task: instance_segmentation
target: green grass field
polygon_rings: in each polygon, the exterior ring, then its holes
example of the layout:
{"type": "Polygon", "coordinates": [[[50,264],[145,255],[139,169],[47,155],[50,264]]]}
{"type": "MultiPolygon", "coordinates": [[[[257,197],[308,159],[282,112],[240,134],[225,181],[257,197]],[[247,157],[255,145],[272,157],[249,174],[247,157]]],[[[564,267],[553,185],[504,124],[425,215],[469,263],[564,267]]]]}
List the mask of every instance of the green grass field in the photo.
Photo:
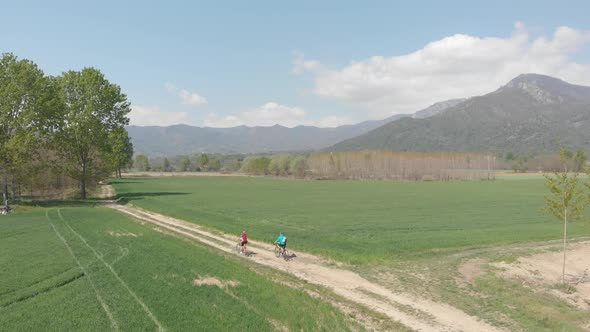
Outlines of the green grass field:
{"type": "Polygon", "coordinates": [[[155,330],[159,327],[168,330],[200,330],[213,331],[242,330],[273,331],[284,327],[290,330],[344,330],[358,328],[353,322],[331,306],[307,295],[304,291],[294,289],[272,282],[271,278],[236,256],[218,254],[203,246],[153,230],[107,208],[72,207],[51,209],[20,207],[14,214],[0,217],[0,331],[53,330],[85,330],[102,331],[116,329],[124,331],[135,330],[155,330]],[[195,285],[195,279],[209,280],[209,284],[195,285]],[[211,285],[211,280],[218,280],[222,286],[211,285]]]}
{"type": "MultiPolygon", "coordinates": [[[[252,239],[272,242],[280,230],[287,233],[291,248],[320,254],[351,263],[376,263],[415,257],[427,257],[472,247],[490,246],[527,241],[535,241],[561,238],[562,223],[542,213],[546,191],[542,177],[510,178],[487,182],[401,182],[379,181],[314,181],[240,177],[165,177],[161,178],[129,178],[112,182],[120,198],[138,206],[237,235],[244,228],[252,239]]],[[[570,225],[569,232],[571,237],[590,235],[590,224],[579,223],[570,225]]]]}

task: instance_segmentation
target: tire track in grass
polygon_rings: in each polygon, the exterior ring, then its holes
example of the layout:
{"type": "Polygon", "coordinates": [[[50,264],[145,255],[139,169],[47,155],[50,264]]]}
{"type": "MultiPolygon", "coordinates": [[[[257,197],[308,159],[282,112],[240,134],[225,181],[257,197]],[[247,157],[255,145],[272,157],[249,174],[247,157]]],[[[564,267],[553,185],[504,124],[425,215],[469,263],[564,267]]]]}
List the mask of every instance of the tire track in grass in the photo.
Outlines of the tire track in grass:
{"type": "Polygon", "coordinates": [[[4,297],[17,292],[32,288],[38,285],[46,282],[51,281],[54,279],[58,279],[62,276],[72,272],[73,270],[77,270],[79,268],[77,267],[73,267],[40,280],[35,281],[29,284],[16,289],[11,289],[0,293],[0,298],[4,297]]]}
{"type": "Polygon", "coordinates": [[[159,331],[165,331],[162,325],[153,313],[149,308],[138,296],[118,274],[111,265],[104,260],[103,255],[99,253],[96,249],[89,245],[85,238],[75,231],[63,217],[61,213],[61,209],[58,209],[57,211],[60,218],[70,230],[72,232],[79,238],[110,271],[113,275],[129,293],[136,301],[142,308],[149,317],[156,325],[159,331]]]}
{"type": "Polygon", "coordinates": [[[117,331],[119,330],[118,324],[114,318],[111,311],[108,306],[102,298],[92,279],[90,275],[84,266],[80,262],[75,254],[65,239],[54,226],[49,215],[49,210],[47,210],[46,213],[47,220],[49,221],[51,227],[60,240],[62,241],[79,267],[84,273],[88,278],[88,280],[95,293],[97,299],[105,312],[111,323],[112,328],[117,331]]]}
{"type": "Polygon", "coordinates": [[[45,287],[41,289],[35,290],[19,297],[14,298],[9,301],[0,304],[0,308],[4,308],[20,302],[22,302],[33,298],[39,295],[44,293],[49,292],[57,288],[64,286],[77,280],[85,276],[85,272],[81,272],[71,277],[56,284],[45,287]]]}

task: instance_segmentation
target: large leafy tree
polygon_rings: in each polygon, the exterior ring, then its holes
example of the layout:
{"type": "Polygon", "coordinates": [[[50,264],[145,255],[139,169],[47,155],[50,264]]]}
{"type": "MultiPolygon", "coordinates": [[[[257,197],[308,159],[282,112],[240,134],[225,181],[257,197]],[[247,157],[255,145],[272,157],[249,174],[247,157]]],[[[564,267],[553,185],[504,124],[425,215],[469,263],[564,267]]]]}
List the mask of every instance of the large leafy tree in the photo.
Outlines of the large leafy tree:
{"type": "Polygon", "coordinates": [[[135,164],[133,166],[139,171],[149,171],[150,169],[149,160],[147,156],[142,154],[138,154],[140,155],[137,155],[133,164],[135,164]]]}
{"type": "Polygon", "coordinates": [[[13,180],[18,169],[31,158],[35,150],[42,144],[44,135],[53,130],[54,113],[59,107],[53,80],[45,76],[43,72],[30,60],[21,60],[9,53],[5,53],[0,60],[0,172],[5,209],[8,207],[8,182],[13,180]]]}
{"type": "Polygon", "coordinates": [[[191,163],[191,161],[189,157],[188,156],[184,156],[181,161],[181,170],[182,172],[186,172],[190,171],[191,163]]]}
{"type": "Polygon", "coordinates": [[[60,96],[64,104],[59,124],[55,136],[55,146],[66,162],[66,168],[69,174],[79,181],[81,198],[86,199],[86,188],[88,183],[100,180],[108,174],[108,168],[113,166],[108,161],[108,155],[111,150],[110,139],[112,133],[123,128],[129,121],[127,115],[130,110],[130,104],[118,85],[110,83],[99,70],[92,68],[85,68],[80,71],[67,71],[59,78],[60,96]]]}
{"type": "Polygon", "coordinates": [[[116,128],[111,132],[109,137],[110,145],[110,151],[109,156],[115,170],[116,176],[120,178],[121,176],[121,170],[128,167],[132,164],[133,152],[133,145],[127,131],[121,127],[120,128],[116,128]]]}
{"type": "Polygon", "coordinates": [[[170,163],[168,159],[166,158],[164,158],[162,166],[162,171],[165,172],[169,172],[171,169],[170,163]]]}
{"type": "Polygon", "coordinates": [[[199,165],[201,170],[204,171],[207,169],[209,162],[209,157],[207,154],[203,153],[202,153],[199,159],[199,165]]]}

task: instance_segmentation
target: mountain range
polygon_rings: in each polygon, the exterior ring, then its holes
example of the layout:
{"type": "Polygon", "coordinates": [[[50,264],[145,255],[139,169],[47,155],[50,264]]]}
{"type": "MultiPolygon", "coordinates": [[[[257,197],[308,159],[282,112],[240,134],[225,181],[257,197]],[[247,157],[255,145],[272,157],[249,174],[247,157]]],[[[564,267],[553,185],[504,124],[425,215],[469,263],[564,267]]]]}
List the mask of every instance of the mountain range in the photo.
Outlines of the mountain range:
{"type": "Polygon", "coordinates": [[[563,146],[572,149],[590,149],[590,87],[574,85],[552,77],[535,74],[522,74],[494,92],[466,99],[453,99],[434,104],[413,114],[395,115],[382,120],[374,120],[333,128],[322,128],[310,126],[300,126],[289,128],[278,125],[267,127],[249,127],[217,128],[177,125],[165,127],[151,126],[128,126],[127,129],[134,145],[135,152],[156,156],[188,155],[202,152],[231,154],[309,151],[342,151],[366,149],[389,149],[405,151],[445,151],[552,152],[563,146]]]}
{"type": "Polygon", "coordinates": [[[535,74],[524,74],[517,77],[499,89],[488,94],[463,100],[439,113],[423,119],[413,118],[405,118],[390,122],[365,134],[346,140],[326,149],[330,151],[343,151],[365,149],[388,149],[404,151],[482,151],[555,152],[562,146],[571,149],[589,150],[590,146],[590,87],[574,85],[552,77],[535,74]]]}
{"type": "Polygon", "coordinates": [[[391,116],[382,120],[371,120],[352,125],[346,125],[333,128],[322,128],[311,126],[299,126],[292,128],[277,125],[268,127],[258,126],[254,127],[242,126],[227,128],[198,127],[186,125],[176,125],[163,127],[157,126],[128,126],[127,130],[132,140],[136,154],[146,154],[152,156],[163,156],[186,155],[204,152],[209,153],[235,154],[310,151],[320,149],[337,143],[346,139],[358,136],[399,118],[412,116],[409,114],[391,116]]]}

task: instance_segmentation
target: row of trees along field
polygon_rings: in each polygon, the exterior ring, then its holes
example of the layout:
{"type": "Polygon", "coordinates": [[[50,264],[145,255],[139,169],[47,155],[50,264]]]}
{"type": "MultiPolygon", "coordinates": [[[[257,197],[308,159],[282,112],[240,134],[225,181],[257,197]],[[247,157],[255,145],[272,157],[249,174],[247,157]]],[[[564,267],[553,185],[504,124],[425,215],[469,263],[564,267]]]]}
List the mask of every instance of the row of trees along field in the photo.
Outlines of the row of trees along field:
{"type": "Polygon", "coordinates": [[[203,154],[184,155],[169,157],[153,157],[151,158],[144,154],[139,154],[135,156],[132,167],[135,171],[144,172],[152,171],[157,172],[222,172],[231,173],[236,172],[241,168],[241,163],[245,156],[239,155],[229,155],[209,154],[201,153],[203,154]]]}
{"type": "Polygon", "coordinates": [[[198,155],[167,157],[158,157],[150,158],[146,155],[142,154],[136,155],[133,164],[133,170],[141,172],[151,171],[158,172],[211,172],[234,173],[243,173],[255,175],[264,175],[287,176],[303,177],[305,175],[306,157],[302,155],[281,154],[268,156],[227,155],[202,153],[198,155]]]}
{"type": "Polygon", "coordinates": [[[81,198],[85,199],[89,188],[114,173],[120,174],[121,169],[128,165],[133,155],[133,148],[124,126],[128,124],[129,103],[118,85],[110,83],[98,69],[86,68],[79,71],[68,71],[59,76],[48,76],[32,61],[18,58],[12,54],[4,53],[0,61],[0,173],[4,203],[7,209],[9,198],[15,199],[20,195],[47,195],[71,191],[73,186],[77,187],[81,198]]]}
{"type": "Polygon", "coordinates": [[[499,169],[512,170],[519,173],[528,171],[535,172],[550,172],[566,170],[567,171],[580,172],[584,170],[587,162],[586,152],[582,150],[578,150],[574,151],[565,149],[561,149],[559,153],[548,154],[548,153],[539,154],[507,152],[498,154],[497,166],[499,169]]]}
{"type": "Polygon", "coordinates": [[[363,151],[313,154],[307,160],[308,171],[313,177],[330,178],[373,179],[420,180],[489,180],[494,179],[494,170],[496,166],[496,158],[495,154],[471,153],[434,153],[400,152],[385,150],[377,151],[363,151]]]}
{"type": "Polygon", "coordinates": [[[134,168],[138,171],[176,171],[180,172],[195,171],[218,171],[226,173],[242,173],[254,175],[266,175],[305,178],[350,179],[389,179],[412,180],[468,180],[493,179],[497,156],[490,154],[468,153],[425,153],[383,151],[371,151],[324,153],[305,155],[279,154],[268,156],[234,156],[212,155],[203,154],[190,156],[179,156],[171,158],[154,158],[150,159],[145,155],[136,155],[134,162],[134,168]]]}

